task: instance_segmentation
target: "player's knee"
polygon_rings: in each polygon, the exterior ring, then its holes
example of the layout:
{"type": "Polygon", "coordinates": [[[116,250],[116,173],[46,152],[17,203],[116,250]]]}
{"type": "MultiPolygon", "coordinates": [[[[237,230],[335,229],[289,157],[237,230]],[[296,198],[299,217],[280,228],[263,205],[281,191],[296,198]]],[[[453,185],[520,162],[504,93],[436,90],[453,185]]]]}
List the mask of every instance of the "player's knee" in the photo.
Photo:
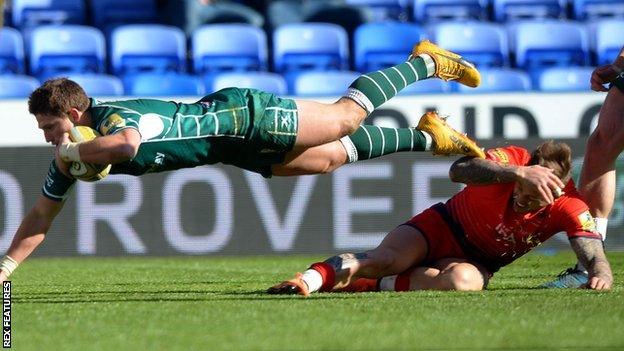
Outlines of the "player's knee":
{"type": "Polygon", "coordinates": [[[366,116],[366,112],[360,107],[356,103],[349,99],[342,99],[335,103],[340,115],[341,123],[341,136],[344,136],[352,134],[357,130],[366,116]]]}
{"type": "Polygon", "coordinates": [[[473,291],[482,290],[484,284],[481,272],[473,265],[466,263],[460,263],[448,269],[446,273],[450,289],[460,291],[473,291]]]}

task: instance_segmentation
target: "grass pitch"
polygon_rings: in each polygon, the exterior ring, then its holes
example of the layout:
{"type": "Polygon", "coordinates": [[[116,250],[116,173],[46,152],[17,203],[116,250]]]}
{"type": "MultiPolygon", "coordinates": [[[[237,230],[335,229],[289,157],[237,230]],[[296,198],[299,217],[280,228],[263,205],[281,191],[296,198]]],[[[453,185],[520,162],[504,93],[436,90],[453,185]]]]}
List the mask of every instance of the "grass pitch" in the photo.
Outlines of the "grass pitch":
{"type": "Polygon", "coordinates": [[[302,269],[319,257],[262,257],[106,258],[32,259],[20,267],[13,277],[12,343],[15,350],[393,350],[409,349],[444,350],[558,349],[563,350],[624,350],[624,253],[609,253],[617,284],[610,293],[584,290],[541,290],[533,287],[551,278],[575,260],[570,253],[553,256],[530,255],[502,270],[493,278],[487,291],[471,293],[445,292],[374,293],[352,294],[317,294],[309,298],[265,295],[264,289],[302,269]]]}

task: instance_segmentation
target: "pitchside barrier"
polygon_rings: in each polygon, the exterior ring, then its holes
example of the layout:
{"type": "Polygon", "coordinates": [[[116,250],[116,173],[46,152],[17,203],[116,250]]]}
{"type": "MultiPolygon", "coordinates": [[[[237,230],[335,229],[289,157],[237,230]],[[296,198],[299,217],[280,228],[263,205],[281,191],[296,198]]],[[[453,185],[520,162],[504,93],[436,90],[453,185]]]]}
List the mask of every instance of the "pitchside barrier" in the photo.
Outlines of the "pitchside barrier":
{"type": "MultiPolygon", "coordinates": [[[[329,175],[265,179],[258,175],[229,166],[206,166],[138,177],[113,175],[97,183],[78,182],[37,255],[53,256],[96,255],[132,255],[327,253],[349,250],[361,250],[374,247],[388,231],[430,205],[444,200],[462,188],[448,179],[448,169],[455,158],[433,157],[425,153],[406,152],[346,166],[329,175]]],[[[576,156],[574,176],[578,176],[586,138],[604,95],[588,94],[459,95],[400,97],[394,99],[370,118],[375,123],[401,126],[415,124],[422,111],[432,108],[451,115],[451,123],[479,137],[482,146],[491,147],[514,144],[532,148],[546,138],[557,138],[570,144],[576,156]]],[[[0,139],[5,146],[0,149],[0,252],[6,250],[24,214],[32,205],[38,195],[53,152],[52,146],[42,146],[42,134],[36,130],[34,119],[28,115],[23,101],[7,101],[0,104],[2,124],[0,139]]],[[[622,194],[618,190],[615,208],[609,225],[608,250],[624,250],[622,194]]],[[[541,246],[541,250],[568,249],[567,238],[561,234],[541,246]]],[[[618,186],[624,183],[624,160],[618,163],[618,186]]]]}

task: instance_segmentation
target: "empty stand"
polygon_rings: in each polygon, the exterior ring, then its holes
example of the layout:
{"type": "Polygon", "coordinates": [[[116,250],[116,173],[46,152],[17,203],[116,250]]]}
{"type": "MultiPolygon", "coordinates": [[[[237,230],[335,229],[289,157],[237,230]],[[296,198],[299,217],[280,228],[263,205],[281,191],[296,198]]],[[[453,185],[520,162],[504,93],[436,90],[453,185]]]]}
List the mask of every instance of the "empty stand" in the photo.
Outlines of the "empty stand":
{"type": "Polygon", "coordinates": [[[239,73],[222,73],[215,78],[212,84],[212,90],[215,91],[229,87],[250,88],[262,90],[271,93],[279,95],[283,95],[287,94],[287,85],[285,80],[280,74],[265,72],[249,72],[239,73]]]}
{"type": "Polygon", "coordinates": [[[5,27],[0,29],[0,74],[13,74],[24,73],[24,54],[23,39],[21,34],[18,30],[11,28],[5,27]]]}
{"type": "Polygon", "coordinates": [[[429,22],[447,20],[487,19],[487,13],[488,0],[414,0],[413,5],[415,22],[429,22]]]}
{"type": "Polygon", "coordinates": [[[294,83],[294,90],[291,92],[295,95],[306,96],[339,96],[345,93],[347,89],[354,80],[360,76],[360,73],[348,71],[329,71],[325,72],[313,72],[303,73],[297,77],[294,83]]]}
{"type": "Polygon", "coordinates": [[[186,38],[181,29],[175,27],[162,25],[138,24],[118,27],[112,32],[110,45],[111,55],[111,63],[113,74],[122,75],[152,72],[156,73],[169,72],[186,72],[186,38]]]}
{"type": "Polygon", "coordinates": [[[36,89],[39,85],[39,81],[31,76],[19,75],[0,75],[0,98],[25,98],[29,96],[32,91],[36,89]]]}
{"type": "Polygon", "coordinates": [[[464,93],[506,92],[530,91],[532,87],[530,76],[525,72],[521,70],[511,69],[502,69],[493,69],[483,70],[480,72],[482,78],[480,87],[472,88],[457,84],[458,91],[464,93]]]}
{"type": "Polygon", "coordinates": [[[34,28],[31,34],[29,48],[30,56],[30,70],[32,74],[39,77],[43,80],[48,77],[63,74],[94,72],[105,72],[105,40],[103,35],[97,28],[77,25],[48,25],[34,28]]]}
{"type": "Polygon", "coordinates": [[[20,28],[37,26],[47,24],[86,24],[86,8],[84,0],[12,0],[12,19],[15,26],[20,28]]]}
{"type": "Polygon", "coordinates": [[[590,91],[590,80],[591,74],[594,69],[593,67],[558,67],[546,70],[541,73],[539,79],[539,86],[540,90],[545,91],[590,91]]]}
{"type": "Polygon", "coordinates": [[[67,77],[79,84],[89,96],[122,96],[124,92],[122,81],[118,77],[104,74],[84,74],[80,75],[71,75],[67,77]]]}
{"type": "Polygon", "coordinates": [[[423,36],[423,31],[419,26],[410,23],[388,22],[374,23],[365,24],[357,28],[354,37],[355,68],[361,72],[368,72],[381,69],[398,64],[405,61],[411,52],[413,45],[417,43],[423,36]]]}
{"type": "Polygon", "coordinates": [[[127,77],[124,80],[126,94],[138,96],[197,96],[205,93],[204,85],[198,77],[184,74],[172,73],[166,73],[162,74],[154,73],[146,73],[127,77]]]}
{"type": "Polygon", "coordinates": [[[494,19],[500,22],[531,19],[558,18],[565,16],[566,0],[493,0],[493,11],[494,19]]]}

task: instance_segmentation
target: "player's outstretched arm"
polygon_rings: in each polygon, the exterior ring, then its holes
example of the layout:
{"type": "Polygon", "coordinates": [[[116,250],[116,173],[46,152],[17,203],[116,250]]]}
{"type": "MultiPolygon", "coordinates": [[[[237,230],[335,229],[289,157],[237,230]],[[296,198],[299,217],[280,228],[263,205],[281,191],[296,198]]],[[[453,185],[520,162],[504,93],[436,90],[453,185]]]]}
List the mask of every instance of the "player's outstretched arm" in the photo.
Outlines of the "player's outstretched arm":
{"type": "Polygon", "coordinates": [[[33,207],[27,214],[22,221],[5,256],[0,264],[0,280],[5,281],[13,270],[35,250],[43,241],[54,219],[63,207],[63,202],[53,201],[43,196],[40,196],[33,207]]]}
{"type": "Polygon", "coordinates": [[[613,281],[612,270],[604,252],[602,241],[598,239],[579,237],[570,239],[571,245],[577,256],[580,263],[581,263],[587,268],[589,275],[589,280],[585,288],[599,290],[605,290],[611,288],[613,281]]]}
{"type": "Polygon", "coordinates": [[[70,142],[69,137],[64,136],[58,149],[58,152],[62,160],[66,162],[71,161],[78,161],[96,164],[114,164],[124,162],[133,158],[138,151],[141,141],[141,137],[138,131],[132,128],[127,128],[116,133],[96,138],[90,141],[75,143],[70,142]]]}

